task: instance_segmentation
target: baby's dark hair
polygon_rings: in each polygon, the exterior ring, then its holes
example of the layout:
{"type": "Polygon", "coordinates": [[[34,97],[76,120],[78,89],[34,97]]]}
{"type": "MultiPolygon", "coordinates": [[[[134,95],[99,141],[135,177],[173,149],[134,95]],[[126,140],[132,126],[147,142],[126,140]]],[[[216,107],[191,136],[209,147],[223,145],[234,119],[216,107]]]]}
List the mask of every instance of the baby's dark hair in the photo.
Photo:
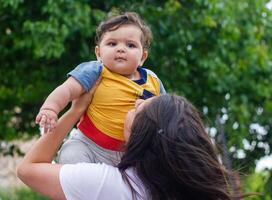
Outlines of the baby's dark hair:
{"type": "Polygon", "coordinates": [[[101,41],[103,36],[106,32],[113,31],[124,25],[134,25],[138,27],[142,31],[141,42],[143,46],[143,48],[147,50],[150,46],[152,38],[152,34],[150,29],[145,22],[141,19],[137,13],[133,12],[124,12],[126,13],[122,14],[116,16],[110,17],[100,23],[96,30],[96,36],[95,41],[98,46],[101,41]]]}

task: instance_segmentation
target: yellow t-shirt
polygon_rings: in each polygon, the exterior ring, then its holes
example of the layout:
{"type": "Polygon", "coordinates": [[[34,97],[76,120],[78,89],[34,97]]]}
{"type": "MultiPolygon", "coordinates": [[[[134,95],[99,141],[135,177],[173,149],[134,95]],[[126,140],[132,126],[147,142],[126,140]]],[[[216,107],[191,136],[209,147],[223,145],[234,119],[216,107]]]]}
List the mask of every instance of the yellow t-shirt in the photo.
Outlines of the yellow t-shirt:
{"type": "Polygon", "coordinates": [[[150,71],[147,71],[147,69],[141,69],[145,80],[139,84],[119,74],[110,71],[104,66],[101,73],[102,79],[94,94],[92,101],[87,110],[87,115],[94,125],[98,129],[106,135],[118,140],[124,140],[123,132],[124,124],[124,120],[126,113],[130,110],[135,107],[135,102],[139,97],[143,95],[145,89],[155,95],[161,94],[160,87],[160,82],[156,75],[150,71]]]}

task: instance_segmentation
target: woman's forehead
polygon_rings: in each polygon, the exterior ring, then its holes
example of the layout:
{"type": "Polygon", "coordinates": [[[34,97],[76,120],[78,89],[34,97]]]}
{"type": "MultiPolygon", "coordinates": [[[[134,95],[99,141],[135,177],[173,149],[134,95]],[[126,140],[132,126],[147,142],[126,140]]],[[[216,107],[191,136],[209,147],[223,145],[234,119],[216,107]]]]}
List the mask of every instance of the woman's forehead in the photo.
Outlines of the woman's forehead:
{"type": "Polygon", "coordinates": [[[136,108],[139,107],[143,107],[151,103],[155,97],[150,97],[152,98],[149,98],[145,100],[140,99],[136,100],[135,106],[136,108]]]}

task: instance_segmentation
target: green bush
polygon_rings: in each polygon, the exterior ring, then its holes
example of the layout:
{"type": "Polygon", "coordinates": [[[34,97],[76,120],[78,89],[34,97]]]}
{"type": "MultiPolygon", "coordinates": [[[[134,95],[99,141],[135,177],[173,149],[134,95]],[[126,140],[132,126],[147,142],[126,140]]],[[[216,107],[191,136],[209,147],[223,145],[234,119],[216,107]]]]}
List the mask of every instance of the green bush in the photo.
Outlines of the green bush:
{"type": "Polygon", "coordinates": [[[260,194],[261,195],[252,196],[246,199],[251,200],[272,200],[271,192],[271,188],[270,187],[271,183],[267,183],[271,180],[271,172],[267,170],[260,172],[256,172],[244,177],[242,180],[243,188],[244,192],[247,193],[255,192],[260,194]]]}
{"type": "Polygon", "coordinates": [[[5,190],[2,188],[0,188],[0,200],[49,200],[49,199],[27,188],[21,188],[15,189],[5,190]]]}

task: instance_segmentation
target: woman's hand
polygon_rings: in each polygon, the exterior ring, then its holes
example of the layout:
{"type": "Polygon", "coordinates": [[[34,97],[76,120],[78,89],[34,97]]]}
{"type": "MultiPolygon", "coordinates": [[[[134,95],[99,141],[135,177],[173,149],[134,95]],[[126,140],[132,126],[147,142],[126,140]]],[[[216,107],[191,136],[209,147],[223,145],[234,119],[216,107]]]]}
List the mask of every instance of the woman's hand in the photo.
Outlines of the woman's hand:
{"type": "Polygon", "coordinates": [[[101,81],[101,75],[97,80],[95,84],[89,92],[82,94],[79,98],[74,100],[72,103],[70,110],[71,112],[78,113],[80,115],[82,115],[87,108],[91,101],[92,101],[93,95],[97,87],[101,81]]]}
{"type": "Polygon", "coordinates": [[[42,136],[27,153],[22,161],[19,165],[17,169],[17,175],[21,180],[32,188],[41,193],[54,199],[65,199],[65,197],[60,184],[59,176],[61,165],[55,164],[51,164],[54,157],[62,142],[69,132],[73,127],[87,107],[90,103],[95,90],[102,79],[100,77],[96,82],[96,83],[90,91],[91,92],[86,93],[73,102],[71,108],[65,113],[62,116],[58,121],[57,125],[52,134],[47,134],[42,136]]]}

